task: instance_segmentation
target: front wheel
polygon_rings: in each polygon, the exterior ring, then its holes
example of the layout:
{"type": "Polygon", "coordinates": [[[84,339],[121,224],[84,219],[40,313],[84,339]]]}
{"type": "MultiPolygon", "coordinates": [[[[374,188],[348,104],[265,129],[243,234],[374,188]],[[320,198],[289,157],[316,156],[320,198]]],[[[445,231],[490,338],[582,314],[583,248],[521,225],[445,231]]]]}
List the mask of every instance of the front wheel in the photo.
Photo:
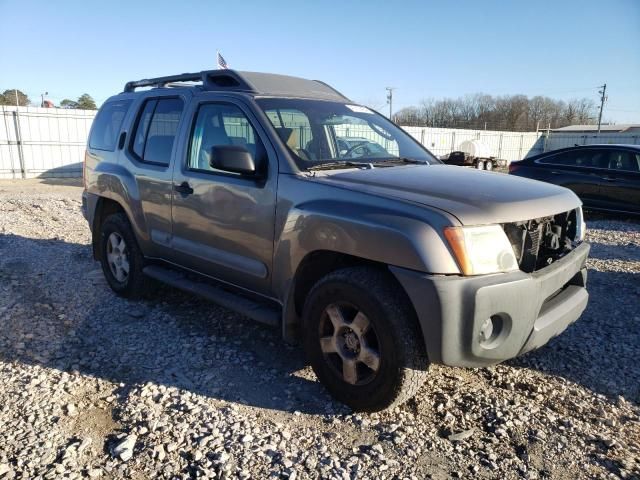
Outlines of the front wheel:
{"type": "Polygon", "coordinates": [[[485,166],[485,164],[482,160],[478,160],[476,163],[476,168],[479,170],[483,170],[485,166]]]}
{"type": "Polygon", "coordinates": [[[386,272],[367,267],[355,267],[331,272],[314,286],[307,299],[304,310],[305,325],[304,336],[305,349],[311,365],[318,378],[334,397],[357,411],[377,411],[399,405],[415,395],[426,378],[428,362],[420,330],[415,315],[403,290],[386,272]]]}

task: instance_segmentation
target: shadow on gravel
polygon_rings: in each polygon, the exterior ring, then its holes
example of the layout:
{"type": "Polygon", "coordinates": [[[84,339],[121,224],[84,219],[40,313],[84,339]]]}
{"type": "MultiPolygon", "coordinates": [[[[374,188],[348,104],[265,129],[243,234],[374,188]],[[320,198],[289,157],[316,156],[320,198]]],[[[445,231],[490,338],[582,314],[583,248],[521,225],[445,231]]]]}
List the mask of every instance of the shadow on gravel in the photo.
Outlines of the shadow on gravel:
{"type": "Polygon", "coordinates": [[[216,305],[161,286],[148,301],[130,302],[114,295],[104,280],[98,263],[93,261],[89,246],[54,240],[31,239],[13,235],[0,235],[0,358],[6,362],[18,362],[103,378],[121,385],[117,394],[125,398],[131,389],[146,382],[175,387],[212,398],[275,410],[320,414],[340,412],[345,408],[334,402],[305,367],[302,351],[285,345],[276,329],[265,327],[216,305]]]}
{"type": "MultiPolygon", "coordinates": [[[[92,260],[89,246],[57,240],[32,239],[14,235],[0,235],[0,356],[4,361],[38,365],[103,378],[121,385],[118,395],[125,396],[137,384],[149,382],[183,389],[212,398],[274,410],[324,414],[342,412],[345,408],[332,400],[306,367],[301,349],[285,346],[277,329],[269,329],[216,305],[165,287],[159,287],[151,299],[132,303],[114,295],[107,285],[98,264],[92,260]]],[[[569,380],[614,400],[619,395],[640,404],[640,372],[638,348],[640,344],[640,312],[637,305],[640,292],[640,274],[589,270],[590,303],[582,318],[561,335],[539,350],[509,362],[512,366],[537,369],[569,380]]]]}
{"type": "Polygon", "coordinates": [[[41,183],[49,185],[66,186],[72,186],[81,187],[83,186],[82,182],[82,178],[74,177],[38,177],[41,183]]]}
{"type": "Polygon", "coordinates": [[[640,295],[640,273],[608,271],[597,271],[589,268],[588,287],[590,297],[588,307],[578,321],[544,347],[509,362],[513,366],[539,369],[547,373],[559,376],[583,386],[614,401],[622,394],[628,401],[640,405],[640,313],[638,302],[640,295]]]}
{"type": "Polygon", "coordinates": [[[616,245],[615,247],[597,242],[590,242],[591,248],[588,258],[602,260],[614,260],[626,262],[633,261],[640,261],[640,255],[638,252],[638,246],[633,244],[625,245],[616,245]],[[611,252],[614,247],[615,249],[615,253],[611,252]]]}

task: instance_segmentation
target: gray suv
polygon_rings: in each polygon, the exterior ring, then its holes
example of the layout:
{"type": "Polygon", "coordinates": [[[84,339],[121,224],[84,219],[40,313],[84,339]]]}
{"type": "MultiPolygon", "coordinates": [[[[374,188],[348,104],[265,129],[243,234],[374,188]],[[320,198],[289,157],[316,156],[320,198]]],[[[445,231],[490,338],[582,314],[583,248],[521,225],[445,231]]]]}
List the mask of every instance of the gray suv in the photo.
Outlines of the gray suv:
{"type": "Polygon", "coordinates": [[[501,174],[446,166],[399,127],[372,110],[356,104],[323,82],[271,74],[217,70],[130,82],[102,106],[92,126],[85,157],[83,209],[92,233],[94,253],[112,290],[123,297],[138,297],[153,288],[154,280],[203,296],[256,320],[280,328],[286,342],[300,341],[316,374],[333,396],[357,410],[374,411],[400,404],[419,390],[431,362],[464,367],[490,366],[541,346],[577,319],[587,305],[585,262],[589,251],[579,198],[566,188],[501,174]],[[375,153],[370,157],[362,147],[363,138],[375,153]]]}

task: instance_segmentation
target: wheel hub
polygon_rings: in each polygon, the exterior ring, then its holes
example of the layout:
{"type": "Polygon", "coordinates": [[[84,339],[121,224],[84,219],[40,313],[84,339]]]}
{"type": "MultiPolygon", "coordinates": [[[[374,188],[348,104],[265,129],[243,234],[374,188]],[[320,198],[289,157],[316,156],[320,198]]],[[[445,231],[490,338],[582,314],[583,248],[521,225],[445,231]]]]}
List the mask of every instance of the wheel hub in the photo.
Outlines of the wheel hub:
{"type": "Polygon", "coordinates": [[[360,347],[360,341],[356,333],[349,329],[344,333],[345,347],[356,354],[360,347]]]}

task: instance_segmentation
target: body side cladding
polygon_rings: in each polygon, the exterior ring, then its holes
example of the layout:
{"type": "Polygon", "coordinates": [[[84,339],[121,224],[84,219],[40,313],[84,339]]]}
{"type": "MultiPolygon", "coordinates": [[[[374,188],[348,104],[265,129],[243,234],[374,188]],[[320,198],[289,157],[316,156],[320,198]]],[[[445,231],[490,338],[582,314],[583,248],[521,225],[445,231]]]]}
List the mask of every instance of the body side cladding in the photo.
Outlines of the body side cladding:
{"type": "Polygon", "coordinates": [[[95,244],[96,239],[95,235],[97,227],[96,221],[101,219],[99,215],[103,200],[109,200],[118,204],[127,216],[138,239],[145,242],[149,241],[143,210],[141,205],[139,189],[135,178],[131,172],[122,166],[111,162],[100,162],[90,174],[87,184],[87,214],[91,222],[91,227],[95,244]]]}

